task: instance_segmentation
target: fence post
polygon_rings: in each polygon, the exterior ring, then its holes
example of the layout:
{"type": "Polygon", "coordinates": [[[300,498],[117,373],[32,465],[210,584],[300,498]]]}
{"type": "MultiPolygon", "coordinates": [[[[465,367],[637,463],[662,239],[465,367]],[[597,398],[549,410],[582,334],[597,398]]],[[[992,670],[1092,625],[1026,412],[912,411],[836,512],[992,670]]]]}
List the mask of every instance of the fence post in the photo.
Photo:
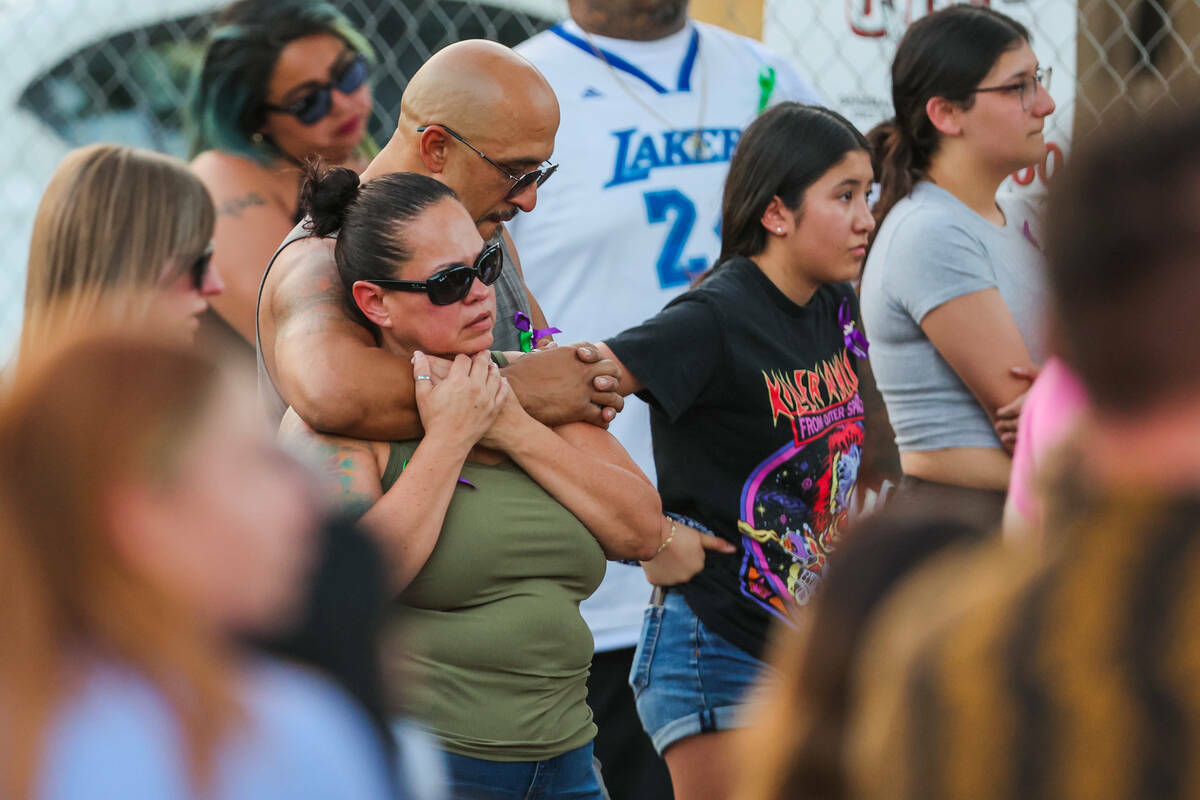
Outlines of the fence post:
{"type": "Polygon", "coordinates": [[[690,7],[691,16],[696,19],[723,27],[736,33],[760,40],[763,34],[763,7],[765,0],[692,0],[690,7]]]}

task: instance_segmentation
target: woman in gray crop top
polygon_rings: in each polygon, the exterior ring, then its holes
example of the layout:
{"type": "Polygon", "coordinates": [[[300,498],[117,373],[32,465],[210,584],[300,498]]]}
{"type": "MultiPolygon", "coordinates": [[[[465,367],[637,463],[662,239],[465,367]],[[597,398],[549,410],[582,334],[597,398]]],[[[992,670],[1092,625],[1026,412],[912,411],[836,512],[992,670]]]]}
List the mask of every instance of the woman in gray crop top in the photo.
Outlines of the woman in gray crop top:
{"type": "Polygon", "coordinates": [[[1056,107],[1046,89],[1050,71],[1040,69],[1025,27],[1008,17],[986,8],[956,5],[919,20],[905,33],[892,66],[895,119],[871,137],[879,146],[881,196],[875,210],[879,225],[862,277],[862,315],[872,346],[874,371],[895,433],[907,487],[932,483],[986,502],[997,523],[1009,475],[1017,414],[1035,364],[1044,357],[1039,334],[1043,296],[1039,221],[1026,201],[996,194],[1005,176],[1042,160],[1046,147],[1042,132],[1044,120],[1056,107]]]}

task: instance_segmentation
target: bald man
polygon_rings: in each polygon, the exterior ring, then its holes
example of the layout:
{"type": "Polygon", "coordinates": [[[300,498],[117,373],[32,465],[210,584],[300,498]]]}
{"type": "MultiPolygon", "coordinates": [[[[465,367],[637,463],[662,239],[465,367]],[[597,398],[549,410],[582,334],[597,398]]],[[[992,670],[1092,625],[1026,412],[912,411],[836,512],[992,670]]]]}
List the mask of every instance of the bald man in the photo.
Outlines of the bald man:
{"type": "MultiPolygon", "coordinates": [[[[514,249],[502,223],[518,213],[534,209],[539,181],[547,178],[560,114],[554,92],[534,66],[505,46],[472,39],[439,50],[412,78],[403,96],[397,129],[387,144],[361,175],[364,181],[393,172],[414,172],[430,176],[454,189],[485,239],[500,240],[507,260],[496,290],[498,311],[493,349],[520,350],[512,315],[517,311],[529,313],[538,329],[548,325],[525,288],[514,249]]],[[[360,324],[337,276],[333,239],[308,238],[302,222],[285,240],[264,273],[257,308],[261,392],[276,423],[288,404],[315,430],[382,442],[420,436],[411,365],[377,347],[372,333],[360,324]]],[[[511,362],[504,371],[526,411],[549,426],[582,419],[603,426],[621,409],[612,362],[601,360],[592,346],[553,347],[543,341],[543,348],[511,362]]]]}

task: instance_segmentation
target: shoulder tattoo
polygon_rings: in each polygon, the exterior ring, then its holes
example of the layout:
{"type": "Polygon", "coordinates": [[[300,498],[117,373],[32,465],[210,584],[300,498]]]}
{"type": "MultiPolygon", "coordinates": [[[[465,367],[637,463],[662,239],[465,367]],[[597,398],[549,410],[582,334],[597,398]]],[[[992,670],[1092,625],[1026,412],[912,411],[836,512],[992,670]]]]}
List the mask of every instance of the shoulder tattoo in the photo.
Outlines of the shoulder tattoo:
{"type": "Polygon", "coordinates": [[[290,276],[273,290],[270,307],[277,324],[300,322],[298,329],[308,333],[319,333],[349,322],[362,325],[357,318],[356,309],[347,297],[344,289],[334,276],[309,273],[290,276]]]}
{"type": "Polygon", "coordinates": [[[373,457],[369,450],[357,445],[349,445],[327,440],[318,435],[304,437],[305,448],[308,452],[309,462],[318,465],[321,472],[331,478],[331,488],[334,500],[341,510],[356,517],[360,516],[373,506],[377,498],[358,489],[355,479],[358,468],[355,457],[365,454],[369,457],[373,457]]]}
{"type": "Polygon", "coordinates": [[[247,194],[223,200],[217,205],[217,215],[222,216],[239,217],[245,209],[255,207],[266,206],[267,202],[259,193],[251,191],[247,194]]]}

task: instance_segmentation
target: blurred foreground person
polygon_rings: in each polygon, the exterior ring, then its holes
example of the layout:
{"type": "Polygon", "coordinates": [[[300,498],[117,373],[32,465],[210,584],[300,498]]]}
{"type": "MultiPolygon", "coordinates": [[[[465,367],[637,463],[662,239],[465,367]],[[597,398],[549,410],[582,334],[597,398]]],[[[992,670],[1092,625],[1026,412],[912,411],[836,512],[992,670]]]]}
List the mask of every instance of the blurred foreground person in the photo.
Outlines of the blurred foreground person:
{"type": "MultiPolygon", "coordinates": [[[[39,206],[30,248],[25,317],[18,365],[38,362],[39,356],[79,331],[110,327],[168,343],[191,344],[208,300],[222,290],[222,283],[210,260],[214,210],[207,190],[181,160],[135,148],[103,144],[81,148],[67,155],[54,174],[39,206]]],[[[272,651],[321,668],[337,678],[368,710],[385,742],[391,742],[382,702],[375,637],[386,605],[385,579],[373,541],[347,524],[325,524],[320,541],[320,557],[298,623],[260,641],[272,651]]]]}
{"type": "Polygon", "coordinates": [[[859,661],[854,690],[861,703],[851,729],[849,761],[856,796],[866,798],[1159,798],[1200,796],[1200,707],[1195,698],[1200,679],[1200,361],[1200,204],[1200,105],[1193,96],[1179,110],[1117,125],[1078,147],[1052,189],[1047,256],[1063,362],[1077,374],[1089,397],[1077,445],[1088,472],[1083,497],[1048,527],[1049,561],[997,547],[930,566],[930,572],[902,587],[877,620],[859,661]]]}
{"type": "Polygon", "coordinates": [[[21,356],[51,343],[63,327],[87,318],[92,325],[106,320],[124,325],[149,324],[172,341],[191,342],[199,325],[198,316],[208,308],[208,300],[222,291],[224,285],[211,263],[211,244],[215,215],[212,200],[199,179],[180,160],[146,150],[101,143],[73,150],[60,163],[42,196],[35,219],[29,254],[23,328],[20,343],[21,356]]]}
{"type": "Polygon", "coordinates": [[[1040,544],[1047,515],[1054,510],[1045,508],[1043,496],[1063,488],[1064,480],[1071,481],[1071,473],[1081,467],[1074,448],[1079,420],[1087,404],[1086,393],[1078,379],[1057,357],[1052,357],[1042,368],[1027,395],[1021,411],[1003,520],[1003,534],[1007,541],[1019,542],[1028,540],[1040,544]]]}
{"type": "Polygon", "coordinates": [[[308,673],[254,657],[234,643],[238,637],[274,630],[294,613],[314,557],[317,517],[308,481],[259,431],[251,392],[193,353],[132,339],[103,337],[70,345],[38,364],[28,364],[0,408],[0,582],[5,596],[0,615],[0,776],[3,796],[11,800],[95,798],[381,798],[390,796],[387,768],[378,740],[348,698],[308,673]]]}
{"type": "Polygon", "coordinates": [[[850,679],[860,644],[876,610],[902,580],[943,549],[978,539],[987,532],[956,516],[908,514],[888,510],[855,524],[845,546],[833,555],[831,574],[816,601],[810,621],[798,628],[777,628],[778,638],[770,650],[768,662],[777,669],[757,689],[749,726],[740,737],[742,755],[734,800],[840,800],[849,796],[844,767],[845,728],[851,703],[850,679]]]}

